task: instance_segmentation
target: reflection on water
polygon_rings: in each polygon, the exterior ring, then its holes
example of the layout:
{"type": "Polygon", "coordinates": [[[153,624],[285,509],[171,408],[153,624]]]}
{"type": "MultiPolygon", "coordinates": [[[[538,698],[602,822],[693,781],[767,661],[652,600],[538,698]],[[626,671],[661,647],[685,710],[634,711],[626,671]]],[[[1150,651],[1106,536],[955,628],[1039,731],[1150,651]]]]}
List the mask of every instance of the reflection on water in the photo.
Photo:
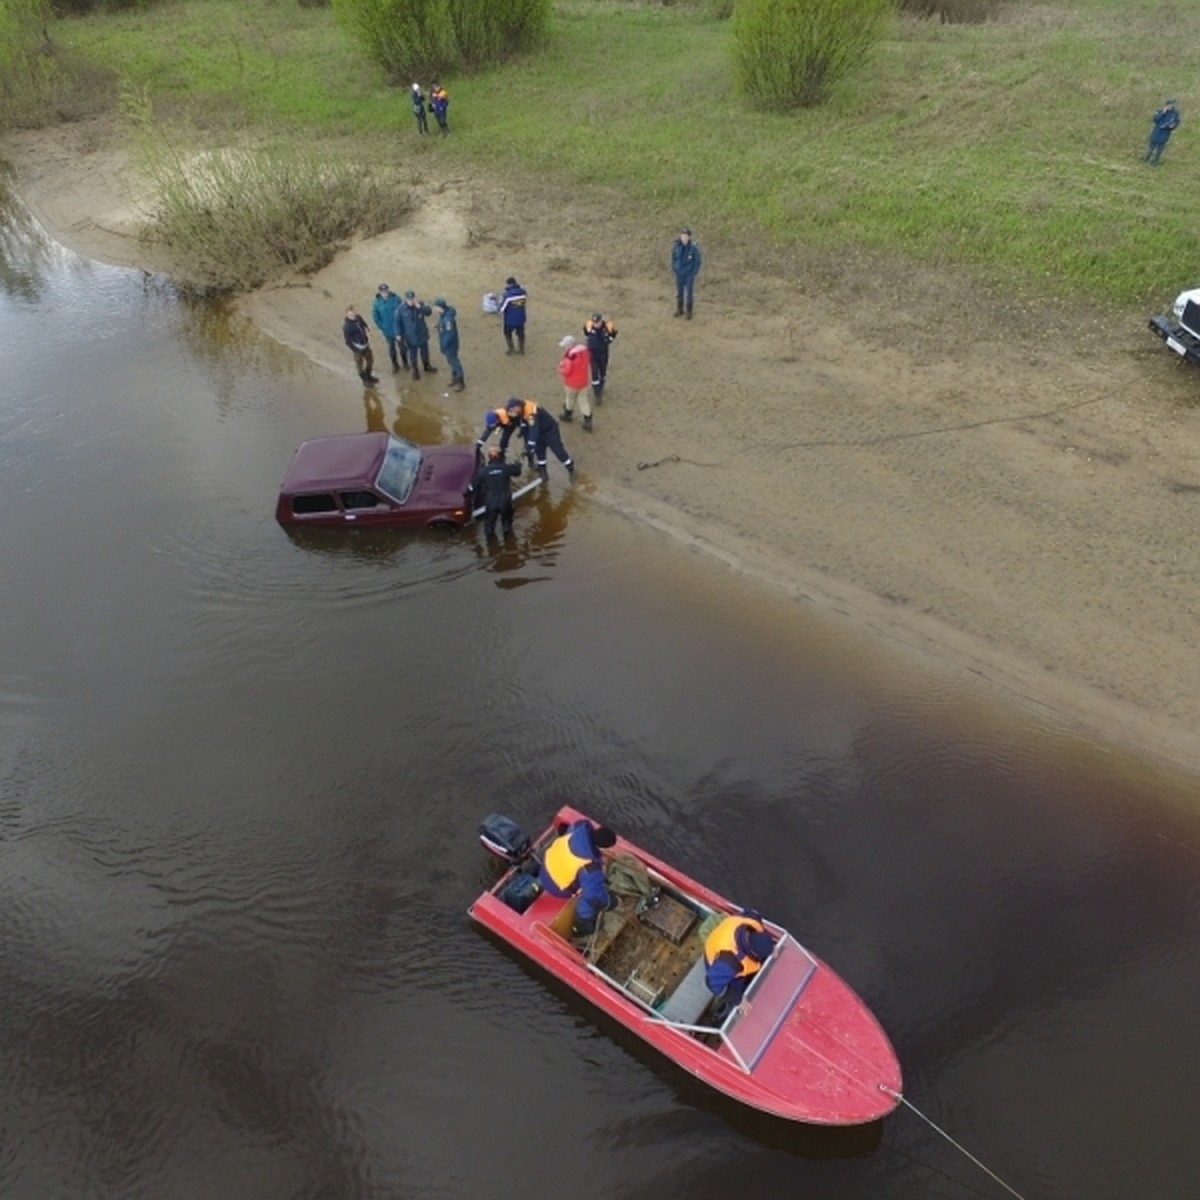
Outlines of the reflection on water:
{"type": "Polygon", "coordinates": [[[938,664],[906,659],[604,513],[560,475],[518,505],[514,538],[489,546],[476,528],[449,536],[379,530],[283,532],[273,517],[279,482],[299,441],[367,426],[442,442],[451,411],[403,387],[347,390],[218,309],[189,306],[154,278],[85,263],[43,241],[19,217],[7,223],[0,305],[0,631],[0,1001],[3,1005],[0,1194],[9,1200],[54,1196],[278,1198],[551,1196],[725,1200],[731,1192],[886,1200],[993,1194],[971,1167],[904,1112],[863,1131],[796,1130],[736,1109],[677,1072],[469,926],[464,910],[489,877],[473,831],[487,810],[506,809],[529,828],[569,798],[696,876],[789,925],[865,997],[897,1044],[911,1097],[1033,1200],[1187,1196],[1200,1164],[1191,1116],[1200,1052],[1193,1014],[1200,983],[1200,829],[1195,782],[1076,738],[1045,715],[1010,708],[938,664]]]}
{"type": "Polygon", "coordinates": [[[0,158],[0,292],[30,304],[35,303],[40,298],[44,274],[58,257],[56,245],[45,236],[12,190],[15,172],[10,164],[0,158]]]}

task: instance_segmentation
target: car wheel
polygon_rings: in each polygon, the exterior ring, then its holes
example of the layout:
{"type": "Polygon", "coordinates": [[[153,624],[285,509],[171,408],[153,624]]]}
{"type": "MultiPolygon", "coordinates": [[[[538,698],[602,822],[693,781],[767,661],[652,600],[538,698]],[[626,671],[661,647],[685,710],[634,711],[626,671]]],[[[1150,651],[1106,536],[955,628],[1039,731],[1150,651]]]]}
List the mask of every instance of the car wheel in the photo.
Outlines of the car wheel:
{"type": "Polygon", "coordinates": [[[447,519],[438,519],[430,522],[427,527],[430,530],[442,534],[454,531],[459,527],[454,521],[447,519]]]}

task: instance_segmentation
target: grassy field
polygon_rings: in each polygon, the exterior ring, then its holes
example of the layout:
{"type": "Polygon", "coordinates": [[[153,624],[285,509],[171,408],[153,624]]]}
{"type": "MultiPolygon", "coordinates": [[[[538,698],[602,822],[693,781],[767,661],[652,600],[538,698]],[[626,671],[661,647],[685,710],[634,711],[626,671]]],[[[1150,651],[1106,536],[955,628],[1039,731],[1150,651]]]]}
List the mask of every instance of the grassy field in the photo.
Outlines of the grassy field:
{"type": "Polygon", "coordinates": [[[983,279],[1032,298],[1061,296],[1114,306],[1160,302],[1200,276],[1200,100],[1184,90],[1195,76],[1191,48],[1200,42],[1200,5],[1133,5],[1127,0],[1009,0],[997,21],[969,27],[900,19],[870,64],[821,108],[788,116],[754,114],[733,94],[727,24],[694,9],[598,0],[562,0],[556,5],[552,44],[542,57],[476,78],[450,78],[452,138],[417,144],[403,89],[390,89],[323,8],[301,8],[292,0],[171,0],[144,11],[65,22],[58,37],[115,68],[123,80],[146,88],[158,119],[181,122],[206,144],[250,136],[352,144],[367,161],[382,155],[429,166],[475,162],[495,171],[617,189],[645,207],[647,223],[689,222],[709,240],[722,231],[757,233],[778,243],[899,253],[934,266],[968,267],[983,279]],[[1158,169],[1140,162],[1151,113],[1167,95],[1177,95],[1184,120],[1158,169]]]}

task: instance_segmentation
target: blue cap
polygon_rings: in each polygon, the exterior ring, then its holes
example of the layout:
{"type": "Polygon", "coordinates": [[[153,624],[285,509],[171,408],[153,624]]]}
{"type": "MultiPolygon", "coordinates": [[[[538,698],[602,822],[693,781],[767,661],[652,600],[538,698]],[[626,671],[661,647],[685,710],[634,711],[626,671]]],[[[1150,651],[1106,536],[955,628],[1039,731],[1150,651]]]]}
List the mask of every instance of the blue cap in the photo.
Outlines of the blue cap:
{"type": "Polygon", "coordinates": [[[489,410],[486,414],[485,419],[485,424],[486,428],[491,429],[495,428],[499,423],[500,419],[498,413],[493,410],[489,410]]]}

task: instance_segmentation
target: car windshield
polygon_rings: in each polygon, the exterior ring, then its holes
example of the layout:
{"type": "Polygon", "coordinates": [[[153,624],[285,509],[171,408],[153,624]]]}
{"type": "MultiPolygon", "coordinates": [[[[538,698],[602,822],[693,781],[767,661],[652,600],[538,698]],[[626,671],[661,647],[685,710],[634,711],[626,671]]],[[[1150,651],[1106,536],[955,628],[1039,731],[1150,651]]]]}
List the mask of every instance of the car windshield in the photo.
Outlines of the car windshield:
{"type": "Polygon", "coordinates": [[[394,436],[389,436],[387,451],[376,481],[377,488],[400,504],[405,503],[410,495],[416,480],[421,458],[420,448],[408,440],[394,436]]]}

